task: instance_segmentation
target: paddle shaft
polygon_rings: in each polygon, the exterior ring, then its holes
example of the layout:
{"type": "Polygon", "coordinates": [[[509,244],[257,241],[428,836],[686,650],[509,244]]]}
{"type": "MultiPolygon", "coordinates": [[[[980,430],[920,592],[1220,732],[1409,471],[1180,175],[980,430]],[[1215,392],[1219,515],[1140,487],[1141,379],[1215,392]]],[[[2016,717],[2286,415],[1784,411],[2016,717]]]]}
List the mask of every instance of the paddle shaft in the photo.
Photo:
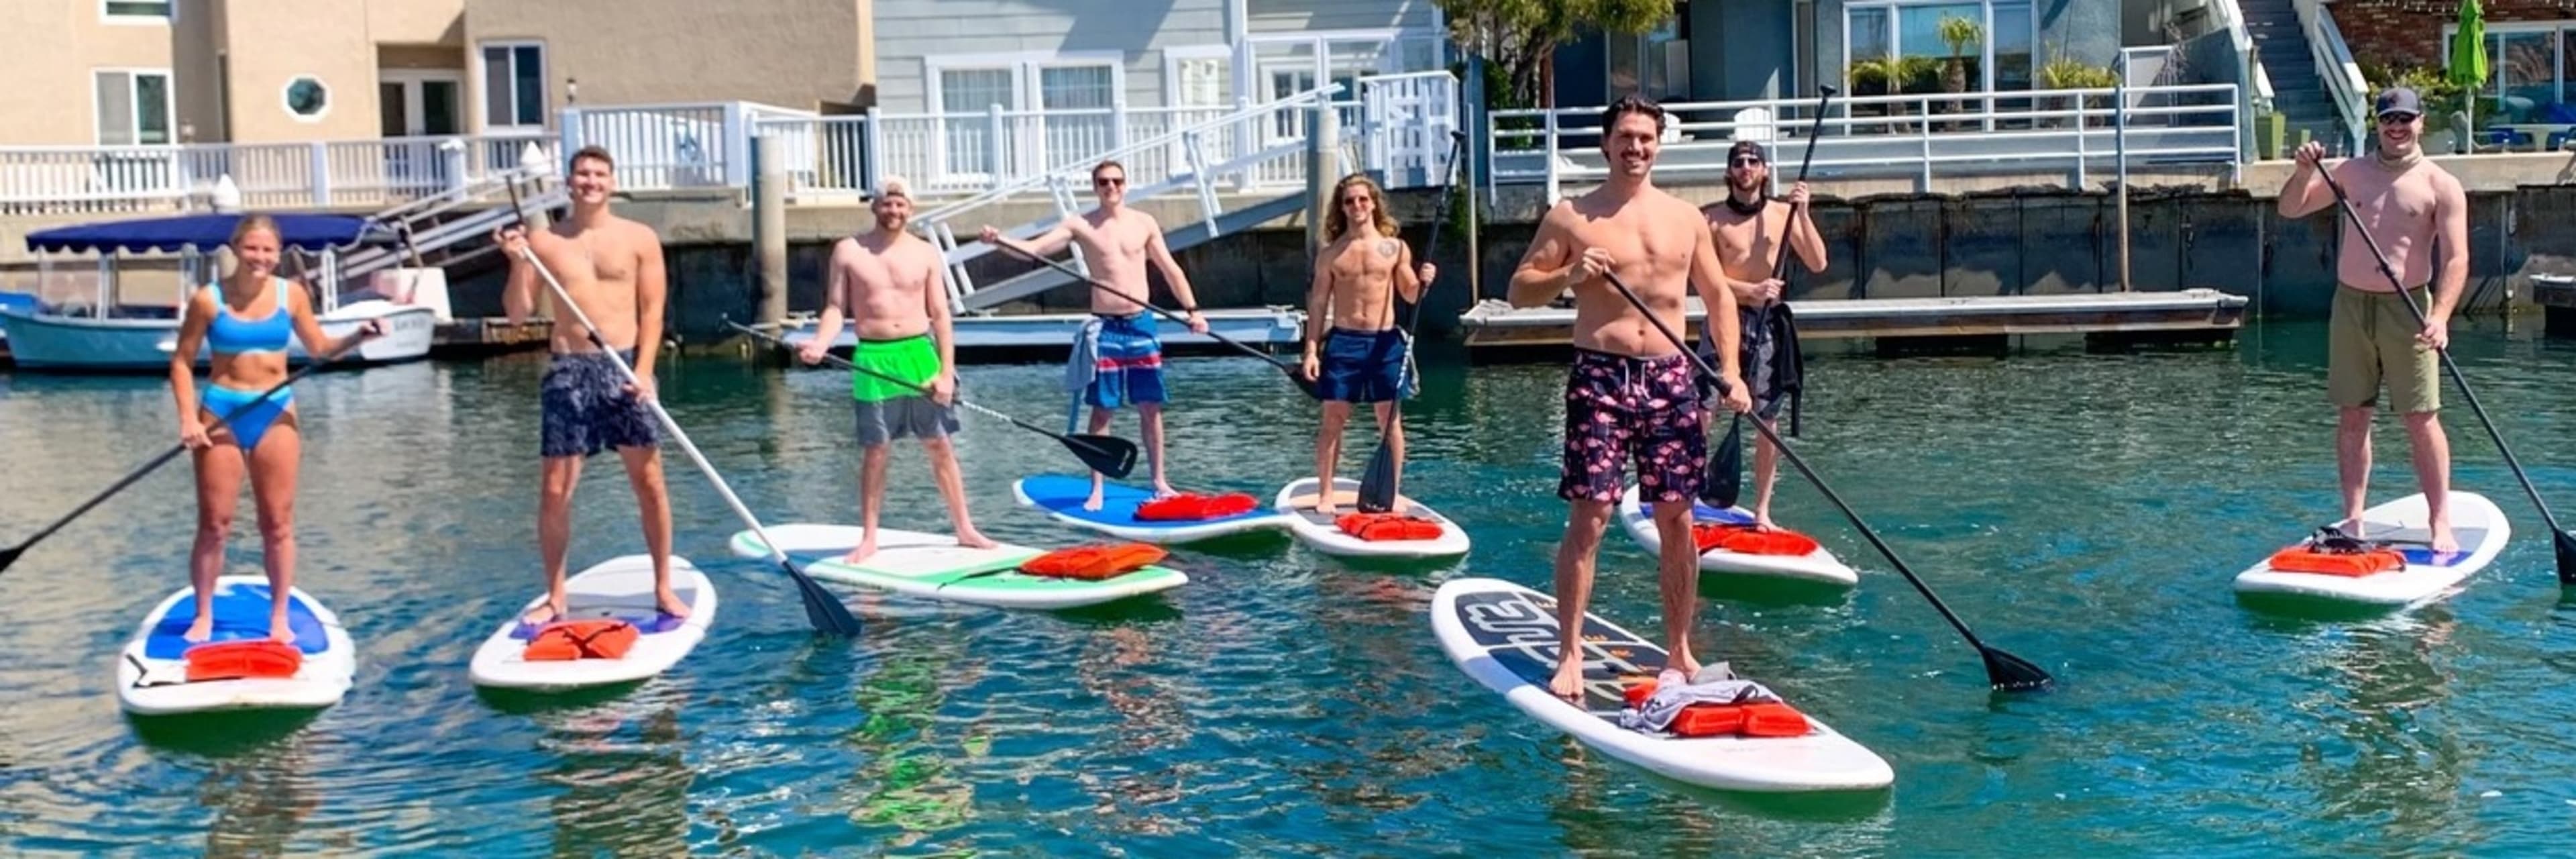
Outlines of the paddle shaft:
{"type": "MultiPolygon", "coordinates": [[[[26,549],[47,537],[187,450],[183,443],[174,445],[154,459],[133,470],[106,489],[19,544],[4,550],[8,561],[12,561],[26,549]]],[[[340,349],[323,356],[318,356],[242,407],[218,416],[217,420],[204,428],[209,434],[229,424],[234,416],[249,411],[250,407],[266,402],[304,377],[323,368],[361,344],[364,340],[352,340],[340,345],[340,349]]],[[[8,563],[0,562],[0,569],[5,569],[8,563]]]]}
{"type": "MultiPolygon", "coordinates": [[[[1989,649],[1878,536],[1853,508],[1836,494],[1809,465],[1761,421],[1753,421],[1757,431],[1767,440],[1861,531],[1863,536],[1905,576],[1967,641],[1981,651],[1989,649]]],[[[1699,353],[1690,350],[1685,342],[1659,316],[1655,315],[1615,272],[1604,272],[1604,278],[1683,353],[1698,371],[1716,382],[1722,390],[1727,382],[1699,353]]]]}
{"type": "MultiPolygon", "coordinates": [[[[1127,299],[1158,315],[1186,325],[1186,317],[1147,301],[1128,296],[1106,284],[1064,264],[1038,255],[1011,242],[997,241],[997,245],[1023,257],[1043,264],[1086,283],[1095,289],[1127,299]]],[[[1301,375],[1301,368],[1290,366],[1272,355],[1217,333],[1211,325],[1207,336],[1252,356],[1270,363],[1294,376],[1301,375]]]]}
{"type": "MultiPolygon", "coordinates": [[[[851,370],[928,395],[934,394],[929,388],[863,367],[826,352],[823,359],[837,368],[851,370]]],[[[1041,433],[1068,443],[1079,443],[1058,433],[1027,423],[1010,415],[993,410],[954,396],[952,391],[952,403],[970,410],[1007,421],[1022,428],[1041,433]]],[[[784,347],[789,345],[781,338],[735,322],[726,323],[736,329],[784,347]]]]}
{"type": "MultiPolygon", "coordinates": [[[[2434,348],[2438,359],[2473,410],[2522,487],[2529,496],[2547,524],[2554,532],[2564,530],[2529,478],[2491,419],[2470,389],[2463,374],[2449,355],[2446,346],[2434,348]]],[[[2314,168],[2330,189],[2343,213],[2352,220],[2356,230],[2373,254],[2378,268],[2391,282],[2397,294],[2422,328],[2429,328],[2428,316],[2418,306],[2387,258],[2359,217],[2343,191],[2323,165],[2314,168]]],[[[2568,580],[2575,571],[2561,570],[2562,580],[2568,580]]]]}
{"type": "MultiPolygon", "coordinates": [[[[1393,509],[1396,464],[1392,449],[1392,432],[1382,432],[1376,449],[1364,470],[1359,500],[1365,512],[1393,509]]],[[[1398,383],[1389,403],[1389,417],[1385,429],[1391,430],[1402,417],[1405,381],[1419,382],[1414,376],[1414,330],[1418,325],[1430,283],[1418,284],[1417,296],[1405,327],[1403,364],[1398,383]]],[[[1450,202],[1453,198],[1455,169],[1466,140],[1463,132],[1452,131],[1453,145],[1442,175],[1442,193],[1422,262],[1428,262],[1436,252],[1438,238],[1446,226],[1450,202]]],[[[1387,304],[1391,318],[1397,291],[1391,281],[1388,288],[1387,304]]],[[[1327,495],[1334,491],[1331,487],[1319,487],[1318,491],[1327,495]]]]}

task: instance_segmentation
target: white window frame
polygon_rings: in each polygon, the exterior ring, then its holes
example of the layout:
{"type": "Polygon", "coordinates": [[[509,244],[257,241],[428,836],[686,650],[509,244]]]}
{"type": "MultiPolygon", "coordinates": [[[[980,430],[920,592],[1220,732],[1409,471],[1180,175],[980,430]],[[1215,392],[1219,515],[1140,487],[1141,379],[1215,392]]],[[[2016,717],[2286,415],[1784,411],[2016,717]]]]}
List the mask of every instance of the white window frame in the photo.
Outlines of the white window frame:
{"type": "MultiPolygon", "coordinates": [[[[2552,36],[2554,82],[2558,89],[2560,103],[2568,102],[2570,93],[2566,83],[2567,61],[2565,43],[2567,31],[2576,31],[2576,21],[2536,21],[2532,22],[2490,22],[2485,25],[2485,34],[2491,37],[2509,33],[2544,33],[2552,36]]],[[[2502,95],[2502,79],[2495,54],[2490,52],[2488,81],[2477,95],[2481,98],[2496,98],[2502,95]]],[[[2457,34],[2458,27],[2455,22],[2443,25],[2442,68],[2447,71],[2451,61],[2449,46],[2457,34]]]]}
{"type": "Polygon", "coordinates": [[[1851,64],[1851,14],[1857,10],[1881,9],[1887,11],[1889,44],[1901,53],[1902,47],[1896,40],[1897,31],[1902,27],[1900,9],[1910,7],[1959,5],[1973,2],[1979,5],[1981,38],[1979,48],[1982,52],[1976,89],[1960,95],[1994,93],[1994,7],[1999,4],[2018,4],[2028,6],[2032,31],[2030,43],[2033,49],[2033,85],[2037,87],[2037,75],[2043,60],[2039,51],[2045,45],[2039,37],[2042,27],[2041,0],[1850,0],[1843,4],[1837,24],[1841,33],[1841,62],[1836,71],[1837,76],[1847,74],[1851,64]]]}
{"type": "Polygon", "coordinates": [[[422,95],[425,91],[423,84],[434,82],[446,82],[455,85],[459,101],[455,109],[459,112],[457,134],[464,134],[470,126],[462,112],[468,109],[464,102],[464,93],[467,88],[466,77],[462,69],[401,68],[379,70],[378,84],[402,84],[406,90],[405,130],[425,125],[426,110],[422,95]]]}
{"type": "MultiPolygon", "coordinates": [[[[166,11],[159,15],[144,15],[120,14],[109,11],[111,0],[98,0],[100,21],[105,24],[119,26],[165,26],[178,20],[180,0],[161,0],[166,11]]],[[[113,0],[113,2],[149,2],[149,0],[113,0]]]]}
{"type": "MultiPolygon", "coordinates": [[[[1129,52],[1118,50],[1094,50],[1090,51],[1039,51],[928,55],[923,57],[924,113],[935,116],[947,116],[941,78],[946,71],[1005,70],[1011,72],[1013,103],[1010,112],[1034,113],[1043,110],[1041,69],[1109,67],[1113,106],[1126,101],[1126,66],[1129,52]]],[[[983,181],[988,173],[955,171],[947,164],[948,144],[944,122],[933,136],[932,162],[938,179],[964,181],[983,181]]],[[[1033,147],[1013,146],[1013,157],[1022,160],[1021,170],[1033,169],[1026,162],[1033,147]]]]}
{"type": "Polygon", "coordinates": [[[280,107],[292,121],[304,123],[318,123],[330,114],[339,101],[339,96],[331,95],[335,87],[327,82],[321,75],[312,73],[297,73],[288,76],[280,88],[280,107]],[[297,113],[293,108],[290,92],[294,84],[304,79],[310,79],[323,89],[324,104],[321,110],[309,116],[297,113]]]}
{"type": "Polygon", "coordinates": [[[547,83],[551,60],[546,42],[536,39],[496,39],[477,42],[471,57],[477,76],[475,81],[484,85],[473,87],[474,116],[484,134],[520,133],[545,130],[549,105],[541,105],[539,123],[529,124],[516,122],[518,113],[514,86],[510,125],[489,123],[489,79],[491,71],[483,53],[495,47],[510,49],[512,75],[517,73],[516,48],[536,47],[540,98],[550,100],[550,88],[547,83]]]}
{"type": "Polygon", "coordinates": [[[164,67],[93,67],[91,77],[92,130],[94,145],[156,146],[175,144],[178,140],[175,106],[176,97],[171,69],[164,67]],[[104,117],[104,106],[100,99],[98,83],[101,75],[119,73],[128,75],[128,96],[134,103],[135,110],[129,121],[134,142],[126,144],[105,144],[100,127],[104,117]],[[136,88],[137,81],[143,75],[160,75],[164,81],[164,112],[165,126],[171,139],[163,144],[147,144],[141,142],[140,128],[142,116],[136,88]]]}
{"type": "Polygon", "coordinates": [[[1233,100],[1248,97],[1240,91],[1239,82],[1233,79],[1231,64],[1235,48],[1223,44],[1173,46],[1162,50],[1164,57],[1164,102],[1167,107],[1179,108],[1182,102],[1180,71],[1182,63],[1192,61],[1227,60],[1226,88],[1229,92],[1229,100],[1220,106],[1229,110],[1234,106],[1233,100]]]}

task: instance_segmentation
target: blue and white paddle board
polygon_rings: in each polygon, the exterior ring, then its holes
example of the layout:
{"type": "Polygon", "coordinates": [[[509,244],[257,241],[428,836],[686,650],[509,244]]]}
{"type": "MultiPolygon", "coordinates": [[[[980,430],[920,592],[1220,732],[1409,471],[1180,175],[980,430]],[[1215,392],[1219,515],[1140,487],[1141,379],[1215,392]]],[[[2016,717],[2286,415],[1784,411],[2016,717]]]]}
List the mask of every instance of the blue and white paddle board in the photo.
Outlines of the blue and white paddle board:
{"type": "Polygon", "coordinates": [[[2511,528],[2503,513],[2489,500],[2476,493],[2449,491],[2451,524],[2460,551],[2438,554],[2420,542],[2429,540],[2429,511],[2423,494],[2411,495],[2364,510],[2360,537],[2367,541],[2404,541],[2389,545],[2405,557],[2404,567],[2359,577],[2273,570],[2268,556],[2240,573],[2233,582],[2239,593],[2278,595],[2376,605],[2413,607],[2451,593],[2468,577],[2491,562],[2510,540],[2511,528]]]}
{"type": "Polygon", "coordinates": [[[502,623],[476,650],[468,667],[471,680],[476,686],[542,691],[575,689],[641,680],[658,675],[682,660],[703,639],[719,608],[716,593],[708,579],[687,560],[674,554],[670,559],[672,588],[691,610],[685,619],[662,615],[657,606],[651,555],[637,554],[608,559],[566,579],[566,619],[621,618],[636,626],[641,635],[621,658],[530,661],[522,655],[537,628],[522,620],[546,600],[542,591],[502,623]]]}
{"type": "Polygon", "coordinates": [[[1021,505],[1039,508],[1058,521],[1101,532],[1124,539],[1157,544],[1176,544],[1228,536],[1266,529],[1286,529],[1295,517],[1292,513],[1256,506],[1246,513],[1223,518],[1189,521],[1141,521],[1134,516],[1139,507],[1153,498],[1149,489],[1112,482],[1105,483],[1101,510],[1082,509],[1092,491],[1089,476],[1038,475],[1018,480],[1012,487],[1021,505]]]}
{"type": "MultiPolygon", "coordinates": [[[[1699,568],[1708,573],[1772,577],[1847,586],[1858,584],[1858,573],[1820,545],[1814,551],[1798,556],[1747,554],[1714,547],[1700,555],[1699,568]]],[[[1640,502],[1639,486],[1630,483],[1621,498],[1615,514],[1634,542],[1650,554],[1660,553],[1660,533],[1649,507],[1640,502]]],[[[1720,509],[1700,501],[1693,502],[1693,523],[1714,523],[1724,525],[1749,525],[1756,521],[1752,512],[1739,506],[1720,509]]]]}
{"type": "MultiPolygon", "coordinates": [[[[194,644],[183,637],[195,617],[193,588],[182,587],[158,604],[146,617],[118,658],[117,687],[121,707],[129,713],[152,715],[247,709],[323,709],[338,703],[352,684],[356,663],[352,641],[335,614],[298,588],[289,589],[289,627],[303,656],[299,670],[290,678],[250,678],[188,682],[184,653],[194,644]]],[[[210,643],[269,638],[273,593],[263,575],[218,577],[212,604],[214,619],[210,643]]]]}

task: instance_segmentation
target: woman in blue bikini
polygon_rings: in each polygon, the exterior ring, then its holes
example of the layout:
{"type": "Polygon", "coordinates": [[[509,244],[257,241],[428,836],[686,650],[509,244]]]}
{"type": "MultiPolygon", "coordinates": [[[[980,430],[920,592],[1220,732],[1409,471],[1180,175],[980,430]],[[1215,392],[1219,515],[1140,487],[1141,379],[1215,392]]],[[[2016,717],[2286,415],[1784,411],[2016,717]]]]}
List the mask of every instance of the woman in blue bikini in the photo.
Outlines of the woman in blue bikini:
{"type": "Polygon", "coordinates": [[[224,565],[224,543],[232,523],[245,469],[251,480],[263,544],[264,565],[273,595],[271,638],[289,642],[288,605],[295,555],[291,518],[301,449],[291,388],[263,401],[259,397],[287,377],[289,336],[299,339],[309,356],[333,355],[352,342],[381,334],[381,324],[373,321],[347,338],[327,340],[303,289],[275,275],[283,245],[276,223],[263,214],[242,217],[228,244],[236,260],[235,273],[189,295],[169,366],[182,443],[193,451],[199,515],[190,568],[195,594],[195,621],[185,635],[191,641],[206,641],[212,633],[212,588],[224,565]],[[194,359],[203,345],[211,351],[209,384],[201,394],[194,383],[194,359]],[[229,415],[224,426],[208,429],[229,415]]]}

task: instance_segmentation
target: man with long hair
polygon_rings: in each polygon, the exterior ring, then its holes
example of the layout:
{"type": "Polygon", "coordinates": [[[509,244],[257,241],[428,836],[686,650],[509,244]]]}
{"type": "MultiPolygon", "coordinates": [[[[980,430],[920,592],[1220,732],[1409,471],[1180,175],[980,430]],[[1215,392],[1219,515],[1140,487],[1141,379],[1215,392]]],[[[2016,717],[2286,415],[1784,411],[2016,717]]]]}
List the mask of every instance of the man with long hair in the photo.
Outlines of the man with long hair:
{"type": "Polygon", "coordinates": [[[1325,223],[1326,245],[1318,251],[1308,301],[1308,333],[1304,340],[1303,370],[1324,402],[1316,452],[1318,513],[1335,514],[1334,478],[1343,430],[1354,403],[1374,403],[1380,432],[1388,439],[1400,487],[1403,439],[1395,402],[1418,391],[1409,337],[1395,322],[1395,298],[1417,304],[1437,269],[1427,261],[1415,266],[1410,248],[1398,238],[1399,227],[1386,208],[1384,191],[1367,175],[1354,173],[1341,179],[1333,189],[1333,203],[1325,223]],[[1313,323],[1330,318],[1329,334],[1319,334],[1325,327],[1313,323]]]}

